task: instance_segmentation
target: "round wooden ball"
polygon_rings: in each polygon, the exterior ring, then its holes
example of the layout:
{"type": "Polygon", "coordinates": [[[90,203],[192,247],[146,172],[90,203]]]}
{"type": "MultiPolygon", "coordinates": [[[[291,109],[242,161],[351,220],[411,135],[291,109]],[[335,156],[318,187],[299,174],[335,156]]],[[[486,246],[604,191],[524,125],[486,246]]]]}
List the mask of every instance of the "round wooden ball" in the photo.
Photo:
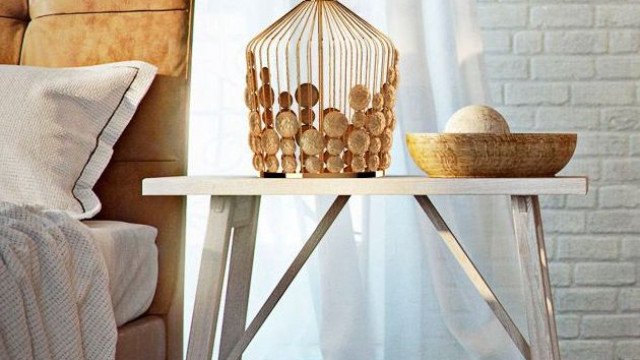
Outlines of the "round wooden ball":
{"type": "Polygon", "coordinates": [[[366,131],[359,129],[355,129],[357,130],[353,130],[349,136],[347,144],[350,151],[355,155],[359,155],[363,154],[368,150],[370,143],[370,138],[366,131]]]}
{"type": "Polygon", "coordinates": [[[265,109],[262,114],[262,119],[264,123],[267,127],[273,127],[273,120],[274,116],[273,115],[273,111],[270,109],[265,109]]]}
{"type": "Polygon", "coordinates": [[[260,77],[262,81],[263,84],[270,84],[271,78],[270,74],[270,70],[266,67],[263,67],[260,72],[260,77]]]}
{"type": "Polygon", "coordinates": [[[246,88],[245,91],[245,103],[248,109],[252,111],[258,109],[258,98],[254,91],[253,92],[250,88],[246,88]]]}
{"type": "Polygon", "coordinates": [[[363,85],[355,85],[351,90],[349,96],[350,107],[357,111],[365,110],[368,106],[371,100],[371,93],[368,88],[363,85]]]}
{"type": "Polygon", "coordinates": [[[283,155],[287,155],[291,156],[295,155],[296,147],[296,143],[294,139],[286,138],[280,140],[280,148],[282,152],[283,155]]]}
{"type": "Polygon", "coordinates": [[[308,83],[304,83],[299,86],[295,93],[296,100],[301,107],[311,108],[317,104],[319,100],[319,92],[316,86],[312,84],[308,83]]]}
{"type": "Polygon", "coordinates": [[[279,167],[279,163],[278,158],[274,155],[268,155],[265,159],[265,165],[267,172],[275,173],[278,172],[279,167]]]}
{"type": "Polygon", "coordinates": [[[339,112],[335,111],[330,113],[324,117],[323,125],[323,129],[326,134],[331,137],[337,138],[342,136],[345,132],[349,126],[349,122],[346,116],[339,112]]]}
{"type": "Polygon", "coordinates": [[[301,137],[300,144],[302,151],[307,155],[317,155],[321,154],[324,149],[324,139],[322,135],[318,130],[314,129],[309,129],[303,133],[301,137]]]}
{"type": "Polygon", "coordinates": [[[312,108],[302,108],[300,112],[300,119],[303,124],[307,125],[311,125],[314,123],[315,119],[315,113],[312,108]]]}
{"type": "Polygon", "coordinates": [[[391,150],[393,143],[393,133],[390,129],[386,129],[381,137],[381,151],[384,152],[388,152],[391,150]]]}
{"type": "Polygon", "coordinates": [[[373,110],[377,111],[381,111],[383,109],[384,105],[384,98],[382,94],[380,93],[375,93],[372,99],[372,106],[373,110]]]}
{"type": "Polygon", "coordinates": [[[381,138],[379,137],[371,137],[371,139],[369,149],[368,151],[375,154],[380,152],[382,147],[381,140],[381,138]]]}
{"type": "Polygon", "coordinates": [[[342,141],[346,144],[348,144],[348,141],[349,137],[354,130],[356,129],[353,125],[349,125],[349,126],[342,137],[342,141]]]}
{"type": "Polygon", "coordinates": [[[295,156],[285,155],[281,157],[282,164],[282,168],[284,173],[296,173],[297,171],[297,162],[295,156]]]}
{"type": "Polygon", "coordinates": [[[253,159],[253,166],[255,170],[260,172],[264,171],[264,160],[261,154],[254,154],[253,159]]]}
{"type": "Polygon", "coordinates": [[[352,119],[352,123],[355,128],[361,128],[365,127],[367,118],[367,115],[362,111],[357,111],[353,114],[352,119]]]}
{"type": "Polygon", "coordinates": [[[330,138],[327,142],[327,152],[331,155],[340,155],[344,149],[344,142],[339,138],[330,138]]]}
{"type": "Polygon", "coordinates": [[[332,173],[341,173],[344,168],[344,162],[342,158],[338,156],[331,156],[327,158],[326,163],[327,170],[332,173]]]}
{"type": "Polygon", "coordinates": [[[275,94],[273,90],[270,85],[266,84],[265,83],[258,91],[258,97],[259,101],[263,108],[267,109],[272,107],[274,103],[274,100],[275,94]]]}
{"type": "Polygon", "coordinates": [[[379,169],[380,163],[380,159],[378,155],[376,154],[370,154],[367,158],[367,165],[370,171],[378,171],[379,169]]]}
{"type": "Polygon", "coordinates": [[[250,133],[253,135],[259,136],[260,135],[262,131],[261,127],[262,123],[261,122],[261,117],[259,113],[259,112],[254,110],[249,113],[249,121],[250,133]]]}
{"type": "Polygon", "coordinates": [[[390,167],[391,163],[391,157],[389,153],[382,153],[380,156],[380,168],[384,170],[386,170],[390,167]]]}
{"type": "Polygon", "coordinates": [[[374,112],[373,114],[367,117],[367,121],[366,126],[367,130],[374,136],[378,136],[382,134],[385,128],[385,118],[383,112],[374,112]]]}
{"type": "Polygon", "coordinates": [[[323,164],[317,156],[311,156],[306,158],[304,163],[305,167],[305,169],[308,173],[317,174],[323,171],[323,164]]]}
{"type": "Polygon", "coordinates": [[[261,139],[259,135],[250,135],[249,138],[249,145],[252,151],[253,152],[257,154],[262,152],[261,139]]]}
{"type": "Polygon", "coordinates": [[[290,109],[293,103],[293,97],[290,93],[285,91],[285,92],[280,93],[279,97],[278,98],[278,103],[281,108],[282,109],[287,110],[285,109],[290,109]]]}
{"type": "Polygon", "coordinates": [[[367,163],[365,158],[364,155],[354,155],[350,165],[352,171],[357,173],[366,171],[367,163]]]}
{"type": "Polygon", "coordinates": [[[278,152],[279,146],[279,137],[277,133],[273,128],[267,128],[263,130],[261,137],[261,146],[264,153],[268,155],[274,155],[278,152]]]}
{"type": "Polygon", "coordinates": [[[297,118],[294,112],[290,110],[283,110],[277,115],[276,120],[276,129],[281,136],[285,138],[293,138],[298,132],[300,126],[297,118]]]}

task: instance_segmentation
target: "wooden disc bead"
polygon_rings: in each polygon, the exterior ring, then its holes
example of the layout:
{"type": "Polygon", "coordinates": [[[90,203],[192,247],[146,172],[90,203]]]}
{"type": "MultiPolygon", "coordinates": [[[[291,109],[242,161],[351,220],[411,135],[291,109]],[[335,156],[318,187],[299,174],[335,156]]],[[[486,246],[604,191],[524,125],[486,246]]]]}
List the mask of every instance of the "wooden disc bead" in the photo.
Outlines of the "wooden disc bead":
{"type": "Polygon", "coordinates": [[[347,144],[350,151],[355,155],[359,155],[363,154],[368,150],[370,143],[370,137],[365,131],[360,129],[355,129],[357,130],[352,131],[348,138],[347,144]]]}
{"type": "Polygon", "coordinates": [[[344,142],[339,138],[332,138],[327,141],[327,152],[331,155],[340,155],[344,149],[344,142]]]}
{"type": "Polygon", "coordinates": [[[366,126],[367,130],[374,136],[378,136],[382,134],[385,128],[385,123],[386,121],[383,112],[376,112],[371,115],[367,117],[367,121],[366,126]]]}
{"type": "Polygon", "coordinates": [[[259,136],[260,135],[262,131],[261,127],[262,123],[261,122],[261,117],[259,113],[259,112],[254,110],[249,113],[249,121],[250,133],[253,135],[259,136]]]}
{"type": "Polygon", "coordinates": [[[300,112],[300,119],[303,124],[307,125],[311,125],[314,123],[315,119],[315,114],[312,108],[303,108],[300,112]]]}
{"type": "Polygon", "coordinates": [[[396,124],[396,117],[393,111],[389,109],[385,109],[384,113],[385,119],[386,124],[388,129],[395,130],[396,124]]]}
{"type": "Polygon", "coordinates": [[[285,138],[280,140],[280,148],[282,152],[283,155],[287,155],[291,156],[295,155],[296,145],[296,143],[294,139],[285,138]]]}
{"type": "Polygon", "coordinates": [[[264,171],[264,160],[261,154],[254,154],[253,159],[253,165],[255,170],[260,172],[264,171]]]}
{"type": "Polygon", "coordinates": [[[275,173],[278,172],[279,167],[279,163],[278,158],[274,155],[268,155],[265,159],[265,167],[267,172],[275,173]]]}
{"type": "Polygon", "coordinates": [[[391,150],[393,143],[393,133],[390,129],[386,129],[380,139],[381,139],[381,151],[384,152],[388,152],[391,150]]]}
{"type": "Polygon", "coordinates": [[[273,120],[274,116],[273,115],[273,111],[270,109],[265,109],[262,114],[262,119],[264,124],[268,127],[273,127],[273,120]]]}
{"type": "Polygon", "coordinates": [[[381,151],[382,146],[380,137],[372,137],[370,143],[369,150],[367,150],[371,153],[377,154],[378,153],[381,151]]]}
{"type": "Polygon", "coordinates": [[[351,90],[349,95],[349,99],[350,105],[354,110],[359,111],[365,110],[368,106],[371,100],[371,94],[368,88],[363,85],[355,85],[351,90]]]}
{"type": "Polygon", "coordinates": [[[277,133],[273,128],[267,128],[263,130],[261,137],[261,146],[264,153],[268,155],[274,155],[278,152],[279,146],[279,137],[277,133]]]}
{"type": "Polygon", "coordinates": [[[301,135],[303,134],[307,131],[316,128],[311,125],[302,125],[299,132],[296,136],[295,138],[297,143],[299,147],[301,143],[301,135]]]}
{"type": "Polygon", "coordinates": [[[332,173],[341,173],[344,168],[344,162],[342,158],[338,156],[330,156],[326,161],[326,166],[328,171],[332,173]]]}
{"type": "Polygon", "coordinates": [[[350,166],[351,163],[353,158],[353,154],[349,151],[345,151],[342,157],[344,162],[347,166],[350,166]]]}
{"type": "Polygon", "coordinates": [[[372,108],[376,111],[380,111],[383,109],[384,103],[384,98],[382,94],[381,93],[377,93],[373,96],[372,101],[372,108]]]}
{"type": "Polygon", "coordinates": [[[250,135],[249,138],[249,145],[252,151],[253,152],[257,154],[262,152],[261,139],[259,135],[250,135]]]}
{"type": "Polygon", "coordinates": [[[317,156],[311,156],[306,158],[304,163],[306,171],[313,174],[317,174],[323,171],[323,164],[317,156]]]}
{"type": "Polygon", "coordinates": [[[254,51],[247,51],[246,55],[246,59],[248,67],[254,67],[255,65],[255,56],[253,52],[254,51]]]}
{"type": "Polygon", "coordinates": [[[302,134],[300,142],[300,145],[303,152],[308,155],[313,155],[313,156],[321,154],[324,149],[324,140],[322,134],[318,130],[314,129],[309,129],[302,134]]]}
{"type": "Polygon", "coordinates": [[[367,115],[362,111],[357,111],[353,114],[352,119],[352,123],[355,128],[361,128],[365,127],[367,118],[367,115]]]}
{"type": "Polygon", "coordinates": [[[270,84],[271,79],[270,75],[270,71],[267,67],[263,67],[260,72],[260,77],[263,84],[270,84]]]}
{"type": "Polygon", "coordinates": [[[293,103],[293,97],[290,93],[285,91],[285,92],[280,93],[279,97],[278,98],[278,103],[282,110],[290,109],[293,103]]]}
{"type": "Polygon", "coordinates": [[[295,157],[294,156],[284,155],[281,159],[283,172],[286,173],[296,173],[297,169],[297,162],[295,157]]]}
{"type": "Polygon", "coordinates": [[[248,109],[253,111],[258,109],[258,98],[255,92],[248,88],[246,88],[245,91],[245,103],[248,109]]]}
{"type": "Polygon", "coordinates": [[[396,72],[394,67],[390,67],[388,70],[387,79],[388,83],[392,85],[396,83],[397,78],[396,76],[396,72]]]}
{"type": "Polygon", "coordinates": [[[299,86],[295,93],[296,100],[302,107],[311,108],[317,104],[319,100],[319,92],[316,86],[312,84],[308,83],[304,83],[299,86]]]}
{"type": "Polygon", "coordinates": [[[367,165],[370,171],[378,171],[380,163],[380,159],[378,155],[376,154],[369,154],[369,156],[367,158],[367,165]]]}
{"type": "Polygon", "coordinates": [[[386,83],[385,83],[382,88],[382,92],[384,99],[384,106],[390,109],[394,108],[395,104],[396,89],[393,85],[386,83]]]}
{"type": "Polygon", "coordinates": [[[391,157],[389,153],[382,153],[380,156],[380,167],[382,170],[386,170],[390,167],[391,163],[391,157]]]}
{"type": "Polygon", "coordinates": [[[299,123],[296,116],[294,112],[290,110],[283,110],[277,115],[276,120],[276,129],[281,136],[285,138],[293,138],[298,133],[299,127],[299,123]]]}
{"type": "Polygon", "coordinates": [[[362,172],[366,170],[367,163],[365,157],[362,155],[354,155],[351,162],[350,166],[352,171],[357,173],[362,172]]]}
{"type": "Polygon", "coordinates": [[[257,90],[257,83],[256,72],[254,68],[250,68],[247,73],[246,78],[247,87],[253,91],[257,90]]]}
{"type": "Polygon", "coordinates": [[[265,83],[258,91],[258,98],[261,105],[266,109],[273,107],[275,94],[274,92],[270,85],[266,84],[265,83]]]}
{"type": "Polygon", "coordinates": [[[334,112],[339,112],[341,111],[337,109],[332,107],[328,107],[330,108],[326,108],[323,112],[323,116],[325,116],[326,117],[329,113],[334,112]]]}
{"type": "Polygon", "coordinates": [[[345,132],[349,126],[349,122],[346,116],[338,111],[335,111],[330,113],[324,117],[323,126],[324,133],[333,138],[341,137],[345,132]]]}

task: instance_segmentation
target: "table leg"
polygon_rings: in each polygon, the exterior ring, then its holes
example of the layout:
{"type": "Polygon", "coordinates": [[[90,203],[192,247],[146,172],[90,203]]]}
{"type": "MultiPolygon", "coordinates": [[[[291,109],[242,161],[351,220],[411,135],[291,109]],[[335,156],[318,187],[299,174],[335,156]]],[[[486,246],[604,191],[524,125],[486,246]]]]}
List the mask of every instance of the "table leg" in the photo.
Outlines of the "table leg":
{"type": "Polygon", "coordinates": [[[231,219],[233,212],[233,199],[229,197],[211,196],[210,209],[207,231],[202,256],[198,280],[195,304],[192,318],[187,355],[187,360],[211,360],[222,290],[232,226],[231,219]]]}
{"type": "Polygon", "coordinates": [[[529,329],[532,360],[559,360],[560,358],[553,304],[543,232],[538,196],[512,196],[512,205],[514,225],[519,254],[523,283],[525,306],[529,329]]]}
{"type": "Polygon", "coordinates": [[[497,318],[501,323],[514,343],[525,359],[529,360],[531,357],[531,352],[530,347],[504,307],[485,279],[464,249],[462,245],[451,230],[428,196],[423,196],[417,195],[415,198],[434,226],[443,241],[476,289],[486,302],[497,318]]]}
{"type": "Polygon", "coordinates": [[[226,359],[234,346],[244,333],[246,326],[247,313],[253,265],[260,201],[260,196],[247,196],[243,197],[234,197],[234,205],[233,223],[234,231],[231,246],[231,251],[225,303],[222,324],[219,359],[226,359]]]}

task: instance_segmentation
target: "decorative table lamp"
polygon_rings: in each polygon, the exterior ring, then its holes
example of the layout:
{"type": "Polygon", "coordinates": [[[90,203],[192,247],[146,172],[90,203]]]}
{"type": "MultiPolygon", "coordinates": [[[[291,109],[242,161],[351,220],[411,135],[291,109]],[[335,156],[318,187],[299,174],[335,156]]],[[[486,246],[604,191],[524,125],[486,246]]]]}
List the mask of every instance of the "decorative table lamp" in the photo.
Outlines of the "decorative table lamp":
{"type": "Polygon", "coordinates": [[[381,177],[391,164],[390,152],[396,120],[394,112],[395,97],[399,79],[398,65],[399,55],[390,39],[336,0],[305,0],[251,41],[247,48],[247,85],[245,99],[249,112],[250,135],[249,144],[254,154],[253,166],[264,177],[381,177]]]}

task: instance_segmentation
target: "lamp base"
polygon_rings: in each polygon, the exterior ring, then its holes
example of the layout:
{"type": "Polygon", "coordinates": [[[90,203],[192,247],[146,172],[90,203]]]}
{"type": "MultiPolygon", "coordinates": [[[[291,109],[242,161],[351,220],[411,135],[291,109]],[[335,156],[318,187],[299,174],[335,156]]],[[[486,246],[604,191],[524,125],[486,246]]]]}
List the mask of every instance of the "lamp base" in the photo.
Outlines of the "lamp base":
{"type": "Polygon", "coordinates": [[[281,173],[261,172],[260,175],[261,178],[297,179],[308,178],[372,178],[377,178],[386,176],[384,171],[376,171],[374,172],[350,173],[323,173],[319,174],[303,173],[281,173]]]}

